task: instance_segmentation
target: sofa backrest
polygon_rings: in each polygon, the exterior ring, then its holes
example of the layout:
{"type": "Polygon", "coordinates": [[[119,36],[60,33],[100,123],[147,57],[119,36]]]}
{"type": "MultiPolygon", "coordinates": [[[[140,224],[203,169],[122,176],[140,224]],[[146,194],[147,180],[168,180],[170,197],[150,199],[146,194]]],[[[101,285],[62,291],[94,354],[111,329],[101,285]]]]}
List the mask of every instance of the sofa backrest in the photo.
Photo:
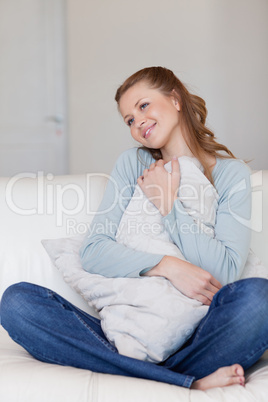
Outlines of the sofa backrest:
{"type": "MultiPolygon", "coordinates": [[[[73,291],[66,285],[58,272],[51,262],[40,241],[46,238],[56,238],[73,236],[79,234],[86,233],[88,227],[101,200],[107,181],[108,176],[104,174],[93,174],[60,176],[54,177],[50,175],[45,176],[32,174],[26,174],[7,178],[0,178],[0,213],[1,217],[0,236],[1,249],[0,254],[0,298],[4,290],[11,284],[20,281],[28,281],[48,287],[58,292],[80,307],[87,309],[85,302],[73,291]]],[[[253,217],[252,248],[268,267],[268,210],[264,207],[268,205],[268,171],[253,173],[252,178],[253,217]]]]}
{"type": "Polygon", "coordinates": [[[82,308],[87,309],[86,303],[73,291],[67,286],[50,260],[45,250],[41,244],[41,239],[67,237],[85,233],[101,200],[107,181],[107,174],[94,174],[59,176],[55,177],[51,175],[44,176],[40,174],[22,174],[11,178],[0,178],[0,214],[1,218],[0,235],[0,297],[5,289],[11,284],[22,281],[27,281],[51,288],[82,308]]]}

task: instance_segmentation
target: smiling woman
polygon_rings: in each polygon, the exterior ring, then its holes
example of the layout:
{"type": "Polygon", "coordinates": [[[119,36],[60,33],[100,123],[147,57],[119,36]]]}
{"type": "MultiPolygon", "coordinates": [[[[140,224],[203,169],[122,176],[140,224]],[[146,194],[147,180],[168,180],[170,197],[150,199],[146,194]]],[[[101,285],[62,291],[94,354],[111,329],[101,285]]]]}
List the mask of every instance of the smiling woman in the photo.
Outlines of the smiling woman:
{"type": "Polygon", "coordinates": [[[134,278],[159,276],[171,282],[174,288],[190,298],[208,306],[208,311],[193,334],[182,347],[160,364],[153,364],[121,355],[113,344],[109,343],[98,320],[83,312],[50,291],[31,284],[14,285],[5,292],[1,306],[3,325],[13,337],[35,356],[43,361],[89,369],[98,372],[143,378],[199,389],[204,389],[235,384],[245,385],[244,370],[252,366],[267,348],[268,321],[263,319],[268,314],[268,280],[257,278],[240,280],[249,253],[251,228],[242,223],[251,216],[251,189],[249,168],[243,161],[237,160],[229,149],[216,141],[214,135],[205,125],[207,113],[204,100],[189,93],[183,84],[171,71],[161,67],[150,67],[136,73],[125,81],[117,91],[116,98],[120,111],[134,138],[143,146],[141,150],[129,149],[120,156],[112,172],[102,201],[80,251],[83,268],[90,273],[119,279],[123,277],[134,278]],[[180,250],[184,259],[172,255],[137,250],[116,241],[116,234],[122,217],[131,199],[137,182],[147,198],[157,208],[162,223],[175,246],[180,250]],[[184,205],[178,191],[181,183],[180,156],[197,159],[206,179],[210,180],[218,194],[218,198],[213,237],[198,229],[195,216],[184,205]],[[165,169],[165,163],[171,161],[171,173],[165,169]],[[192,231],[184,231],[185,227],[191,227],[192,231]]]}

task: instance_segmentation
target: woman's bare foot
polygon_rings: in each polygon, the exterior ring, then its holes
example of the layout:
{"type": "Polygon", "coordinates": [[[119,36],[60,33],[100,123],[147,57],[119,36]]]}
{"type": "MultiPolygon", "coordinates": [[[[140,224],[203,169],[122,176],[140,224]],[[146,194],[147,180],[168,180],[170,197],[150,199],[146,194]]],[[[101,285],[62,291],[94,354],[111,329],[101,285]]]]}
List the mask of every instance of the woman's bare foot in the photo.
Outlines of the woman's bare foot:
{"type": "Polygon", "coordinates": [[[238,364],[234,364],[234,365],[226,367],[222,367],[211,374],[201,379],[196,381],[192,384],[191,389],[205,390],[216,387],[223,387],[236,384],[245,385],[245,381],[244,372],[243,368],[238,364]]]}

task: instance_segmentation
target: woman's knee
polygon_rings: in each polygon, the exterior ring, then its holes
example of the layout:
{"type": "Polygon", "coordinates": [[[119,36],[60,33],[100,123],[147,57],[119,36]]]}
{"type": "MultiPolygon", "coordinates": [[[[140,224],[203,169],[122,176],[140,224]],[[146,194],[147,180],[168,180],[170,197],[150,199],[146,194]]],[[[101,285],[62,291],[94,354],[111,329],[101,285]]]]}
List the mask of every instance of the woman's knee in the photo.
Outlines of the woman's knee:
{"type": "Polygon", "coordinates": [[[267,310],[268,306],[268,280],[263,278],[247,278],[227,285],[222,288],[215,296],[214,301],[217,305],[227,304],[231,303],[240,307],[240,309],[248,311],[247,310],[249,307],[252,312],[252,308],[257,307],[257,308],[261,307],[267,310]]]}
{"type": "Polygon", "coordinates": [[[249,278],[239,281],[242,285],[244,300],[245,301],[247,300],[249,303],[262,304],[267,308],[268,302],[268,280],[264,278],[249,278]]]}
{"type": "Polygon", "coordinates": [[[233,290],[233,294],[241,308],[246,314],[257,315],[264,314],[268,314],[268,280],[263,278],[247,278],[234,283],[235,284],[230,285],[233,290]]]}
{"type": "Polygon", "coordinates": [[[3,294],[0,304],[0,310],[1,324],[8,332],[12,326],[20,326],[20,318],[25,311],[27,310],[27,306],[32,306],[31,293],[32,284],[25,282],[21,282],[12,285],[7,288],[3,294]]]}

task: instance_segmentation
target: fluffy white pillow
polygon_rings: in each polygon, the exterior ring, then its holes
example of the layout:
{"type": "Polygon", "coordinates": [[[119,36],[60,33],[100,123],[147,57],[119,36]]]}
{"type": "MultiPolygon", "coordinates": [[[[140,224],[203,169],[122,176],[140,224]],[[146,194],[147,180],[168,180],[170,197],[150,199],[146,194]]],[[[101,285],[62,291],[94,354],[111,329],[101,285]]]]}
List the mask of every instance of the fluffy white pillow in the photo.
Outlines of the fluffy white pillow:
{"type": "MultiPolygon", "coordinates": [[[[158,362],[165,359],[179,348],[186,339],[190,337],[196,325],[207,311],[207,307],[192,299],[187,298],[179,292],[166,280],[162,278],[106,278],[99,275],[92,275],[83,270],[80,259],[79,252],[84,236],[76,236],[71,238],[53,239],[43,240],[42,243],[52,260],[63,276],[64,280],[84,298],[90,306],[95,308],[99,313],[103,330],[110,342],[118,347],[119,353],[132,357],[153,362],[158,362]],[[142,294],[146,297],[140,297],[139,304],[134,306],[137,296],[142,294]],[[183,325],[178,326],[178,318],[183,325]],[[161,331],[162,336],[158,338],[161,331]]],[[[250,252],[243,274],[242,278],[253,277],[263,277],[268,279],[268,270],[254,254],[250,252]]]]}
{"type": "Polygon", "coordinates": [[[188,298],[181,293],[166,279],[145,277],[141,278],[107,278],[99,275],[91,274],[83,270],[80,259],[79,252],[82,242],[82,236],[50,240],[41,240],[54,264],[62,274],[65,281],[73,288],[84,297],[88,304],[99,312],[102,328],[109,341],[117,347],[119,353],[142,360],[153,362],[160,362],[176,351],[191,335],[195,328],[207,311],[208,307],[193,299],[188,298]]]}

